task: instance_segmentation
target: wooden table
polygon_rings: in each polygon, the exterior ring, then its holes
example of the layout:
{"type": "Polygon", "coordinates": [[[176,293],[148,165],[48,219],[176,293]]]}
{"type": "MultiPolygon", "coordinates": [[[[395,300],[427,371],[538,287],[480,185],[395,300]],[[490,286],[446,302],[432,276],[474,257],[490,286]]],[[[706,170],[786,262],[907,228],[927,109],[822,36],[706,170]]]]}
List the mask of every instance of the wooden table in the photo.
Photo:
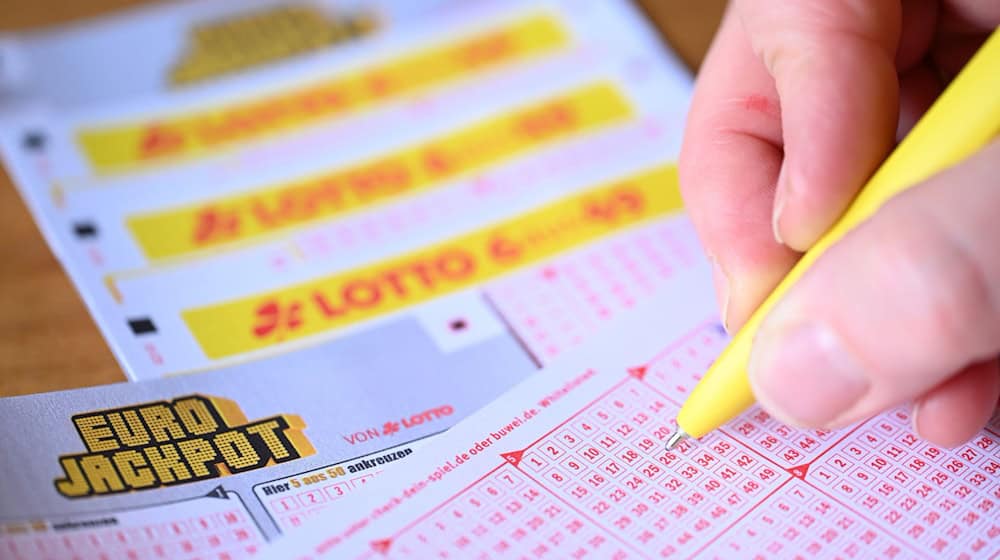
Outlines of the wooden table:
{"type": "MultiPolygon", "coordinates": [[[[124,376],[70,281],[46,245],[6,173],[0,171],[0,222],[3,234],[0,238],[0,396],[73,388],[122,381],[124,376]]],[[[699,64],[714,32],[725,4],[724,0],[640,0],[674,49],[694,69],[699,64]]],[[[7,31],[70,21],[145,3],[141,0],[93,0],[86,2],[70,0],[32,0],[0,13],[0,30],[7,31]]]]}

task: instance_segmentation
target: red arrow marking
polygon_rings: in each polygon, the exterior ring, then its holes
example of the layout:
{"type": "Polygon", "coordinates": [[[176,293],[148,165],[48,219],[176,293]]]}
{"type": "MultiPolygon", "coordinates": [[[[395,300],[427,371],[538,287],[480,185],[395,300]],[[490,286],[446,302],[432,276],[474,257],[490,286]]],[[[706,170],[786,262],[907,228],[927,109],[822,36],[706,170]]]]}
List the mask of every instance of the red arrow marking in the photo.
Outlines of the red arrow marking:
{"type": "Polygon", "coordinates": [[[807,474],[810,465],[808,464],[804,464],[786,469],[789,473],[798,478],[804,480],[807,474]]]}
{"type": "Polygon", "coordinates": [[[521,460],[524,450],[519,451],[504,453],[500,455],[512,465],[516,467],[521,460]]]}
{"type": "Polygon", "coordinates": [[[375,551],[383,554],[387,554],[392,543],[392,540],[388,538],[385,539],[377,540],[370,543],[371,548],[375,551]]]}
{"type": "Polygon", "coordinates": [[[640,366],[636,367],[628,368],[628,373],[637,379],[642,380],[647,372],[648,367],[644,366],[640,366]]]}

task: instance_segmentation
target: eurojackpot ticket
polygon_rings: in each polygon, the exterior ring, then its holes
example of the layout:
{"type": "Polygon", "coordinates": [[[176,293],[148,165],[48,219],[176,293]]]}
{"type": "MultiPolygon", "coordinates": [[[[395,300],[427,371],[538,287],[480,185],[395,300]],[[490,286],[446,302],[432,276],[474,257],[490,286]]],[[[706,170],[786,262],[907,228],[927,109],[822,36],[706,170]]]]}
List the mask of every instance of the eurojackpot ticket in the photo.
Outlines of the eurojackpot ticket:
{"type": "Polygon", "coordinates": [[[262,360],[236,368],[158,380],[0,399],[0,418],[7,427],[0,464],[0,557],[7,559],[124,558],[244,558],[261,548],[270,539],[359,491],[388,464],[405,458],[426,441],[536,369],[521,348],[508,338],[497,337],[451,353],[433,350],[419,324],[412,321],[398,323],[384,333],[373,333],[331,343],[336,347],[300,352],[290,361],[262,360]],[[387,353],[383,337],[389,335],[410,343],[387,353]],[[327,352],[349,350],[351,360],[334,363],[326,359],[327,352]]]}
{"type": "Polygon", "coordinates": [[[540,364],[699,261],[700,249],[681,213],[674,166],[691,82],[634,6],[623,1],[439,2],[326,5],[293,10],[273,2],[250,3],[240,12],[193,2],[136,14],[79,30],[17,41],[23,59],[38,62],[79,51],[80,74],[87,74],[104,33],[124,41],[142,27],[169,20],[174,33],[148,32],[162,82],[157,88],[146,71],[105,82],[89,77],[75,97],[59,88],[69,76],[47,77],[43,67],[30,66],[37,79],[6,104],[0,141],[6,163],[51,245],[70,274],[128,375],[135,380],[218,369],[265,359],[288,360],[290,374],[299,352],[314,351],[333,341],[384,330],[387,346],[415,343],[388,338],[395,325],[416,321],[439,349],[454,350],[497,335],[518,340],[540,364]],[[279,33],[286,57],[248,50],[243,66],[223,56],[255,38],[264,21],[282,30],[326,28],[330,39],[308,48],[279,33]]]}

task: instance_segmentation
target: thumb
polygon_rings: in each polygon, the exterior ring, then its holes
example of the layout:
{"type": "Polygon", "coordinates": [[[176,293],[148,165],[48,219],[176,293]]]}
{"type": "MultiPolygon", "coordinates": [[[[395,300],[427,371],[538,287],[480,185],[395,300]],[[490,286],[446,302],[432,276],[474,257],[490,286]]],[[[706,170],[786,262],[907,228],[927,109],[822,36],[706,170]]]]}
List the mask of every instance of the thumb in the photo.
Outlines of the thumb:
{"type": "Polygon", "coordinates": [[[773,216],[774,234],[777,240],[796,250],[807,250],[844,210],[854,194],[882,160],[894,143],[898,111],[898,80],[894,59],[900,33],[901,9],[899,1],[845,0],[841,1],[813,0],[790,2],[782,0],[744,0],[740,12],[750,43],[773,77],[780,103],[784,159],[776,187],[773,216]]]}
{"type": "MultiPolygon", "coordinates": [[[[1000,219],[1000,190],[995,183],[1000,171],[1000,141],[995,141],[978,154],[896,197],[866,222],[825,252],[764,321],[755,341],[749,368],[751,384],[760,403],[778,417],[796,425],[833,428],[870,416],[934,390],[947,389],[954,375],[978,363],[994,363],[1000,351],[1000,219]]],[[[999,389],[995,365],[987,374],[965,377],[981,385],[971,390],[965,382],[954,385],[965,401],[965,413],[982,427],[995,408],[999,389]]]]}

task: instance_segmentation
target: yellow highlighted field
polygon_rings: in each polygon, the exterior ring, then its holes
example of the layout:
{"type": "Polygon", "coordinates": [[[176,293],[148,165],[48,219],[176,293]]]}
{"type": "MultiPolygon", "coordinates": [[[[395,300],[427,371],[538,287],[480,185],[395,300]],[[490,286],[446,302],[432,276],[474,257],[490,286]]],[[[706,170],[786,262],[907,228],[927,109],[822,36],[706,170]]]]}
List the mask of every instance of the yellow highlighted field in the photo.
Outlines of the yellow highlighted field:
{"type": "Polygon", "coordinates": [[[185,207],[175,208],[127,218],[127,227],[147,257],[152,260],[175,257],[222,245],[246,240],[337,216],[405,196],[427,191],[461,175],[501,162],[546,145],[601,127],[628,119],[632,114],[629,104],[611,84],[599,83],[579,88],[547,100],[523,107],[427,142],[359,164],[295,181],[185,207]]]}
{"type": "Polygon", "coordinates": [[[241,143],[270,137],[365,108],[387,99],[398,98],[431,86],[440,85],[466,76],[550,52],[567,45],[568,38],[563,28],[550,16],[536,15],[444,45],[427,48],[371,67],[258,98],[143,122],[129,122],[82,129],[77,132],[77,143],[98,174],[125,171],[148,163],[163,163],[201,157],[241,143]]]}
{"type": "Polygon", "coordinates": [[[486,282],[516,269],[531,265],[636,224],[680,210],[682,205],[674,166],[663,166],[558,201],[504,222],[392,259],[278,290],[241,299],[183,311],[182,318],[207,356],[216,359],[251,351],[333,330],[486,282]]]}

